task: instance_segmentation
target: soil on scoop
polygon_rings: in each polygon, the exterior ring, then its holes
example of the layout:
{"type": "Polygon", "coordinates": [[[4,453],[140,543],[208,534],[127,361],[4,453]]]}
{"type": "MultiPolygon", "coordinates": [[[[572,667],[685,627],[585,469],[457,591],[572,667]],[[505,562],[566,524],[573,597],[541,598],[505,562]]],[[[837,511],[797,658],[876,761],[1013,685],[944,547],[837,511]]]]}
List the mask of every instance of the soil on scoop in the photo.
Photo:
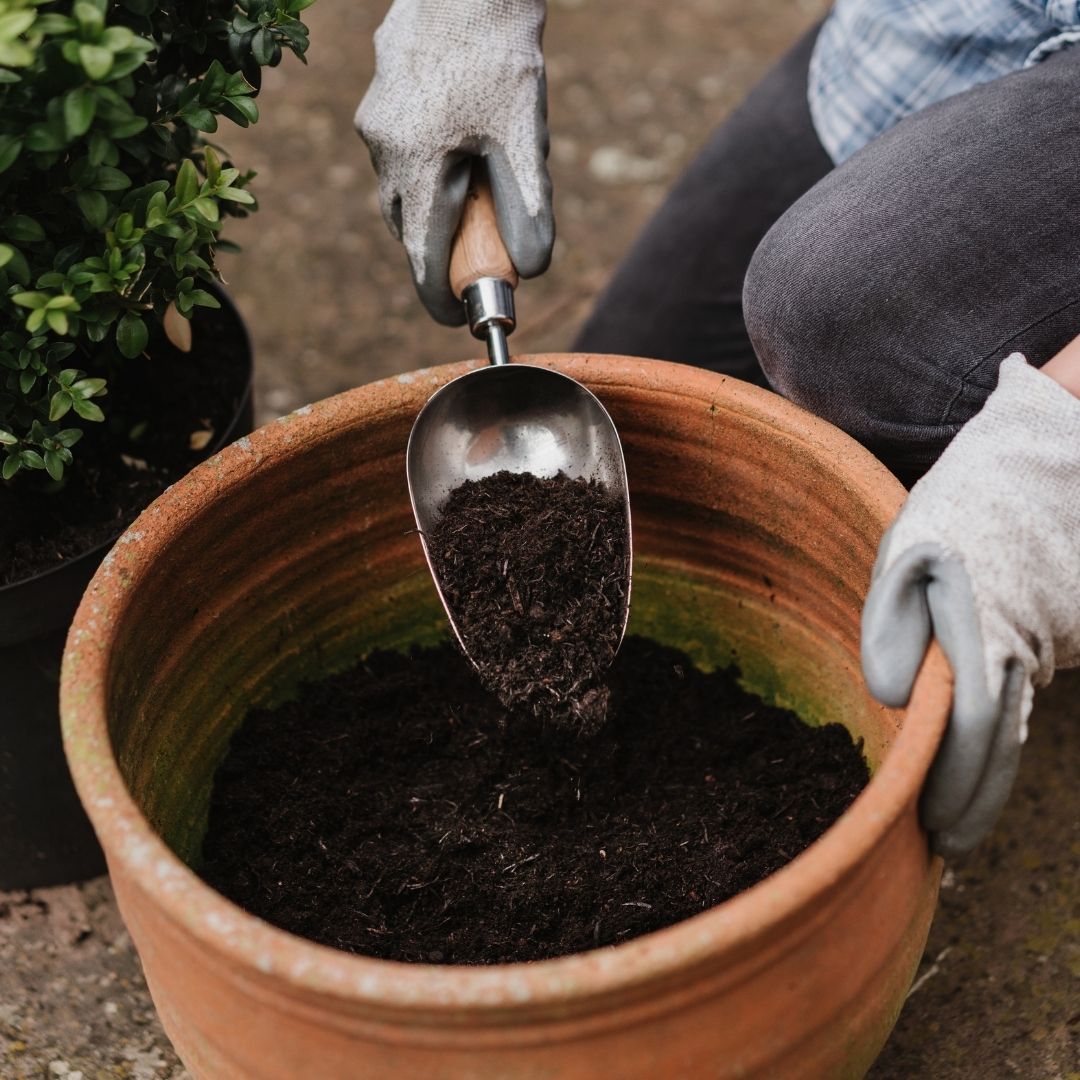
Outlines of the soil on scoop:
{"type": "Polygon", "coordinates": [[[243,331],[235,316],[226,310],[198,309],[193,325],[193,351],[185,355],[174,347],[159,329],[144,356],[125,362],[122,371],[110,379],[109,394],[102,402],[108,418],[100,424],[82,424],[86,433],[74,449],[75,462],[61,491],[52,493],[42,490],[45,473],[0,484],[0,587],[49,569],[112,539],[167,487],[208,456],[236,414],[249,376],[243,331]]]}
{"type": "Polygon", "coordinates": [[[838,723],[814,729],[740,688],[735,669],[704,674],[678,651],[631,636],[610,671],[611,715],[603,739],[556,737],[510,719],[452,647],[374,654],[349,672],[303,688],[297,700],[272,711],[253,711],[238,731],[215,781],[201,872],[211,885],[243,907],[280,927],[329,946],[386,959],[431,963],[482,964],[543,959],[617,943],[670,925],[730,898],[788,863],[842,814],[869,779],[859,748],[838,723]]]}
{"type": "Polygon", "coordinates": [[[425,538],[445,596],[484,685],[511,711],[528,713],[546,723],[589,736],[604,726],[609,696],[604,678],[617,650],[625,618],[628,558],[625,503],[596,481],[559,475],[549,478],[503,471],[479,481],[470,481],[451,492],[436,528],[425,538]]]}

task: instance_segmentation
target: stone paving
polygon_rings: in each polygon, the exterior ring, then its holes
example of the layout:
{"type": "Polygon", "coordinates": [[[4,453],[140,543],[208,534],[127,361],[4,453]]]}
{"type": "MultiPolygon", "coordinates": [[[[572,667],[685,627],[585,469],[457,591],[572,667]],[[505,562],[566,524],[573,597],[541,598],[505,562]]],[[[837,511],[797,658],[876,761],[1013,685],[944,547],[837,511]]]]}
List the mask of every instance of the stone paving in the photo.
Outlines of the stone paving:
{"type": "MultiPolygon", "coordinates": [[[[265,120],[250,131],[222,137],[239,162],[258,168],[262,213],[233,231],[247,255],[225,266],[233,293],[249,321],[256,345],[260,420],[380,376],[478,354],[466,332],[438,328],[423,315],[409,284],[402,253],[379,219],[367,155],[351,130],[351,113],[372,69],[370,38],[387,4],[321,0],[307,12],[313,39],[310,68],[290,64],[270,73],[261,103],[265,120]]],[[[521,325],[513,344],[521,352],[564,349],[619,257],[694,149],[775,57],[825,10],[824,0],[775,0],[767,6],[732,0],[553,0],[547,43],[551,95],[552,159],[559,237],[551,271],[520,289],[521,325]]],[[[1080,733],[1075,716],[1079,674],[1062,676],[1039,700],[1014,797],[996,834],[975,855],[948,868],[927,953],[896,1031],[871,1074],[872,1080],[1080,1080],[1080,798],[1077,781],[1080,733]]],[[[65,1077],[69,1080],[179,1080],[187,1076],[160,1027],[106,879],[79,886],[0,896],[0,1080],[65,1077]]]]}

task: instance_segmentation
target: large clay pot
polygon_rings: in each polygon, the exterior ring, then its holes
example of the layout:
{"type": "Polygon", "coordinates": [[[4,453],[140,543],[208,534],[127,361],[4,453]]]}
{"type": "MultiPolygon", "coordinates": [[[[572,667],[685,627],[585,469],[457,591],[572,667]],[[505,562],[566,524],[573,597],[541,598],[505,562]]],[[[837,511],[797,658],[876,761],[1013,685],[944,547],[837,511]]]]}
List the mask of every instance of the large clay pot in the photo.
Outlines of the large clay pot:
{"type": "MultiPolygon", "coordinates": [[[[71,782],[62,747],[58,711],[58,686],[61,661],[67,630],[85,589],[116,536],[39,574],[0,587],[0,891],[49,886],[81,880],[104,873],[105,860],[71,782]]],[[[206,456],[252,430],[252,346],[242,317],[224,292],[219,291],[235,348],[236,379],[241,391],[232,415],[206,456]]]]}
{"type": "Polygon", "coordinates": [[[107,855],[116,893],[166,1029],[195,1076],[239,1080],[362,1078],[834,1078],[863,1076],[895,1021],[924,945],[941,871],[917,822],[916,799],[945,724],[952,687],[942,656],[931,652],[906,712],[885,710],[868,699],[857,666],[859,614],[878,540],[902,500],[902,488],[869,454],[835,429],[769,393],[710,373],[654,361],[578,356],[534,358],[583,380],[607,404],[624,438],[634,509],[636,556],[632,629],[687,649],[702,665],[738,660],[749,686],[815,720],[840,719],[863,741],[874,779],[838,823],[791,864],[749,891],[680,925],[610,948],[550,961],[483,968],[407,965],[353,956],[307,942],[246,915],[196,876],[214,772],[247,708],[280,700],[304,678],[341,667],[371,648],[433,640],[446,632],[415,534],[404,482],[404,448],[412,420],[430,392],[471,365],[426,370],[358,389],[293,413],[226,449],[160,498],[119,542],[87,591],[69,638],[61,683],[65,743],[76,784],[107,855]]]}

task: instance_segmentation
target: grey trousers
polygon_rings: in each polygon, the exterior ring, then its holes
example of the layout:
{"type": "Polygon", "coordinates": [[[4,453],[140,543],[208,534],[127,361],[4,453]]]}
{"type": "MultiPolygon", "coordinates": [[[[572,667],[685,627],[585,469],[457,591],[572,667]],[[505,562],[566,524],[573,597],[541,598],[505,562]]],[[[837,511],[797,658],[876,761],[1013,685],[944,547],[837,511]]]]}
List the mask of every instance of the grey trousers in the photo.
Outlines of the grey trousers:
{"type": "Polygon", "coordinates": [[[998,365],[1013,350],[1039,365],[1080,332],[1080,47],[1064,50],[1033,68],[995,80],[908,117],[835,169],[814,134],[806,102],[807,69],[815,32],[789,53],[717,132],[675,187],[618,272],[577,339],[579,350],[650,356],[703,366],[766,385],[849,432],[909,484],[928,468],[996,385],[998,365]]]}

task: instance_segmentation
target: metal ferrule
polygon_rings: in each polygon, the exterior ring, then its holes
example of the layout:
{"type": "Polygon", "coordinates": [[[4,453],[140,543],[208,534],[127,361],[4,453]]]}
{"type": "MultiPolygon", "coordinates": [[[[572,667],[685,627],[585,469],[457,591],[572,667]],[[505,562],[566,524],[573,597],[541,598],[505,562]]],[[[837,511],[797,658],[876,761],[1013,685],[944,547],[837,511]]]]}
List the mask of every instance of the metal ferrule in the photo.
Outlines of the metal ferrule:
{"type": "Polygon", "coordinates": [[[466,287],[462,294],[470,329],[475,338],[485,339],[489,338],[488,328],[495,323],[508,335],[515,329],[516,321],[513,289],[507,281],[498,278],[487,277],[479,279],[466,287]]]}

